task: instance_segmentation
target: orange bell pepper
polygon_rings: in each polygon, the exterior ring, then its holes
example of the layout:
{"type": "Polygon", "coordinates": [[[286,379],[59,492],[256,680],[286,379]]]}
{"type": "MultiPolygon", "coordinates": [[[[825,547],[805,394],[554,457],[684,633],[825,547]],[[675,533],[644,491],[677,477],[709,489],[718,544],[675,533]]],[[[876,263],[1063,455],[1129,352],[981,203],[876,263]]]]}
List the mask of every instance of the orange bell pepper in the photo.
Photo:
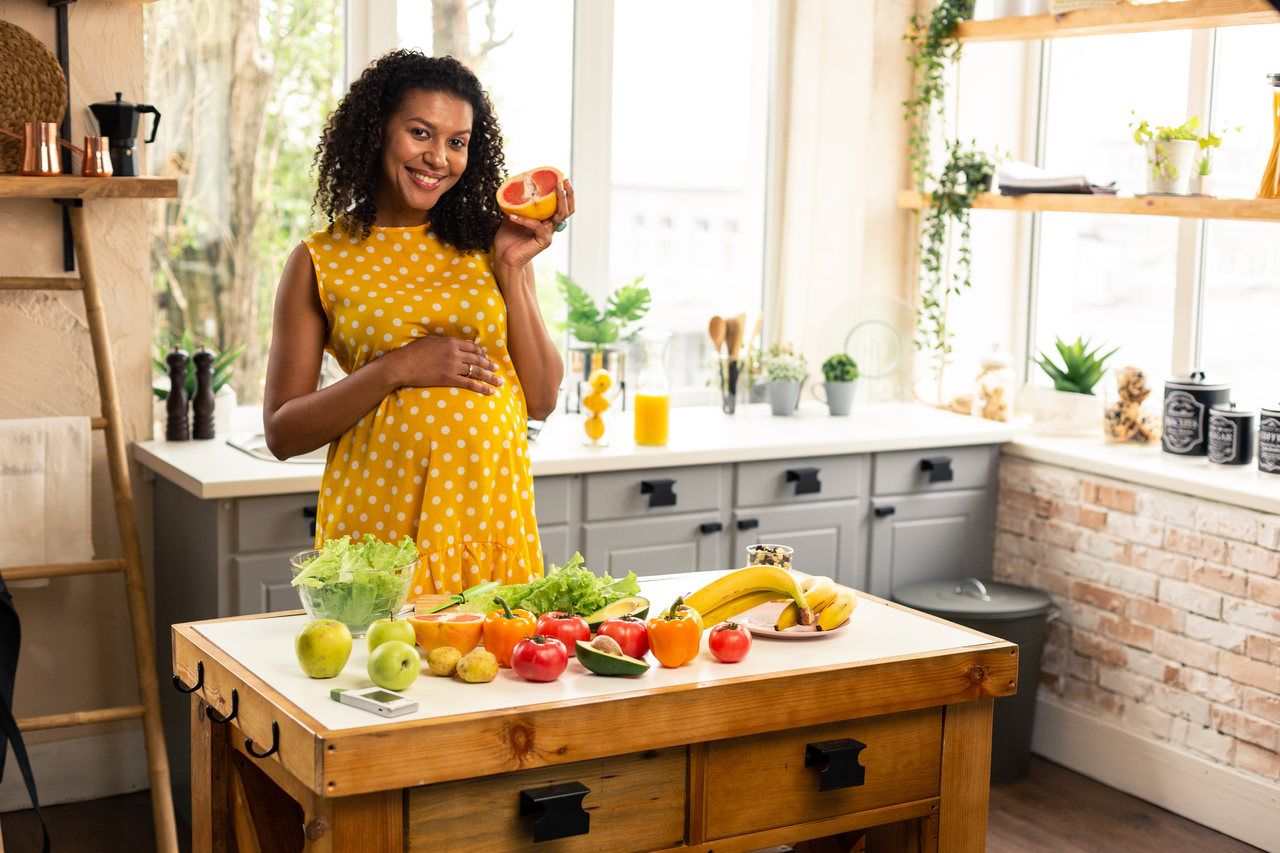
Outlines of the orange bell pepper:
{"type": "Polygon", "coordinates": [[[536,618],[533,613],[522,609],[512,609],[500,596],[493,599],[503,609],[493,611],[485,617],[482,627],[483,646],[495,656],[501,666],[510,667],[513,648],[520,640],[536,635],[536,618]]]}
{"type": "Polygon", "coordinates": [[[666,612],[647,621],[651,651],[664,667],[675,668],[693,661],[699,653],[702,632],[701,617],[696,611],[684,604],[680,596],[666,612]]]}

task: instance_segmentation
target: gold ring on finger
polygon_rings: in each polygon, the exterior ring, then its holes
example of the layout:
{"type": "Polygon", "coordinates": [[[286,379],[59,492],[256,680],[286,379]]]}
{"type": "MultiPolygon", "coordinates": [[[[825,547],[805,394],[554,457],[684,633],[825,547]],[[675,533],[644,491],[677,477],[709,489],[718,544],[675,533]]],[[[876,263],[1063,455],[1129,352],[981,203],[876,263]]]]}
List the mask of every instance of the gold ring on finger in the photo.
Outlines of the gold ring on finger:
{"type": "Polygon", "coordinates": [[[467,372],[465,375],[467,378],[471,377],[474,364],[468,362],[468,367],[467,372]]]}

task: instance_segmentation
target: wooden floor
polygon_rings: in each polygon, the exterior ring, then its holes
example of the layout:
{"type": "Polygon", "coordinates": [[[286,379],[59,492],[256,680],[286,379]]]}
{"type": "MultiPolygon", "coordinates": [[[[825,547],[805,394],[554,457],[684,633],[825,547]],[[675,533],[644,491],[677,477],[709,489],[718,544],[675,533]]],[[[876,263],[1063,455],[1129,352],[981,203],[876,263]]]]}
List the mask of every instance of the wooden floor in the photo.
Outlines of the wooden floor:
{"type": "MultiPolygon", "coordinates": [[[[1185,850],[1200,853],[1247,853],[1257,849],[1034,756],[1026,779],[991,790],[987,853],[1123,853],[1127,851],[1185,850]]],[[[51,829],[53,851],[75,851],[79,853],[136,853],[154,848],[148,792],[44,809],[51,829]]],[[[31,810],[0,815],[4,853],[37,853],[40,849],[39,827],[31,810]]],[[[179,824],[185,850],[189,848],[189,826],[179,824]]]]}

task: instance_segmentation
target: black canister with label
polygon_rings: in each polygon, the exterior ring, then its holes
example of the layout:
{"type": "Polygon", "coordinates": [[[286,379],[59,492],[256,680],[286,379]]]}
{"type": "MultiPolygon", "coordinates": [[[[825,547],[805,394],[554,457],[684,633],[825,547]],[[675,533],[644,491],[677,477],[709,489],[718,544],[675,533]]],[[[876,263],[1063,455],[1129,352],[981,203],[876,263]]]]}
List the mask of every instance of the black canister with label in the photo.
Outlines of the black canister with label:
{"type": "Polygon", "coordinates": [[[1261,411],[1258,432],[1258,447],[1257,451],[1258,467],[1261,472],[1280,474],[1280,405],[1271,408],[1263,407],[1261,411]]]}
{"type": "Polygon", "coordinates": [[[1215,406],[1210,409],[1208,432],[1208,458],[1211,463],[1230,465],[1246,465],[1252,462],[1255,425],[1255,411],[1238,409],[1235,403],[1224,406],[1215,406]]]}
{"type": "Polygon", "coordinates": [[[1185,377],[1178,377],[1165,383],[1162,436],[1162,449],[1169,453],[1188,456],[1206,456],[1208,452],[1208,432],[1209,410],[1215,406],[1226,406],[1230,396],[1230,388],[1226,383],[1208,380],[1203,372],[1196,371],[1185,377]]]}

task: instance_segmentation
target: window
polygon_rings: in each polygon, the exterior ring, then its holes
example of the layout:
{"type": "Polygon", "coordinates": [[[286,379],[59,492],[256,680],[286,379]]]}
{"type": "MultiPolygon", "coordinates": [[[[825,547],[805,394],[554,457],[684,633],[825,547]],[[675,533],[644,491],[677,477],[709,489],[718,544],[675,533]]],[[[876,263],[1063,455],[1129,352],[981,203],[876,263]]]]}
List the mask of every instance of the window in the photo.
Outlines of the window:
{"type": "MultiPolygon", "coordinates": [[[[1020,241],[1030,246],[1029,263],[1014,288],[1014,327],[1027,320],[1020,340],[1015,340],[1027,381],[1046,386],[1049,380],[1031,362],[1040,350],[1052,352],[1053,338],[1082,336],[1120,349],[1112,366],[1135,363],[1160,378],[1198,368],[1231,384],[1235,400],[1252,407],[1275,398],[1268,366],[1280,354],[1265,321],[1280,305],[1275,283],[1280,272],[1280,236],[1274,223],[1040,212],[1020,241]]],[[[1216,196],[1253,198],[1272,145],[1271,89],[1264,75],[1278,71],[1272,48],[1280,34],[1280,25],[1052,40],[1024,48],[1041,69],[1042,85],[1026,109],[966,85],[975,81],[968,67],[993,62],[989,49],[1008,45],[965,45],[959,85],[961,128],[996,122],[1009,136],[982,142],[1014,147],[1015,154],[1056,174],[1085,174],[1097,184],[1115,180],[1122,195],[1145,193],[1144,156],[1128,125],[1136,118],[1175,126],[1194,114],[1224,141],[1211,153],[1216,196]],[[1010,115],[1019,116],[1027,137],[1007,130],[1010,115]]],[[[952,323],[964,336],[956,352],[982,345],[981,332],[952,323]]],[[[983,230],[995,213],[975,220],[975,267],[983,230]]],[[[1005,57],[1006,68],[1016,67],[1018,60],[1005,57]]]]}
{"type": "MultiPolygon", "coordinates": [[[[400,46],[466,57],[488,88],[506,136],[506,164],[512,172],[547,164],[562,168],[576,183],[579,216],[538,263],[539,298],[549,322],[564,316],[555,273],[566,273],[598,298],[642,275],[654,298],[646,325],[675,333],[667,359],[678,402],[708,402],[712,352],[705,328],[710,315],[758,311],[763,303],[765,194],[774,0],[652,0],[645,2],[550,0],[403,0],[394,4],[374,0],[262,0],[256,25],[235,32],[235,17],[213,0],[173,0],[147,6],[149,97],[163,106],[167,128],[148,151],[151,173],[179,176],[181,200],[159,206],[153,258],[157,292],[156,325],[165,334],[184,330],[220,350],[247,343],[234,383],[242,401],[260,401],[275,287],[284,258],[299,239],[322,225],[310,215],[313,152],[325,119],[350,79],[379,53],[400,46]],[[234,65],[235,56],[257,56],[256,64],[234,65]]],[[[636,347],[627,373],[639,368],[636,347]]]]}

